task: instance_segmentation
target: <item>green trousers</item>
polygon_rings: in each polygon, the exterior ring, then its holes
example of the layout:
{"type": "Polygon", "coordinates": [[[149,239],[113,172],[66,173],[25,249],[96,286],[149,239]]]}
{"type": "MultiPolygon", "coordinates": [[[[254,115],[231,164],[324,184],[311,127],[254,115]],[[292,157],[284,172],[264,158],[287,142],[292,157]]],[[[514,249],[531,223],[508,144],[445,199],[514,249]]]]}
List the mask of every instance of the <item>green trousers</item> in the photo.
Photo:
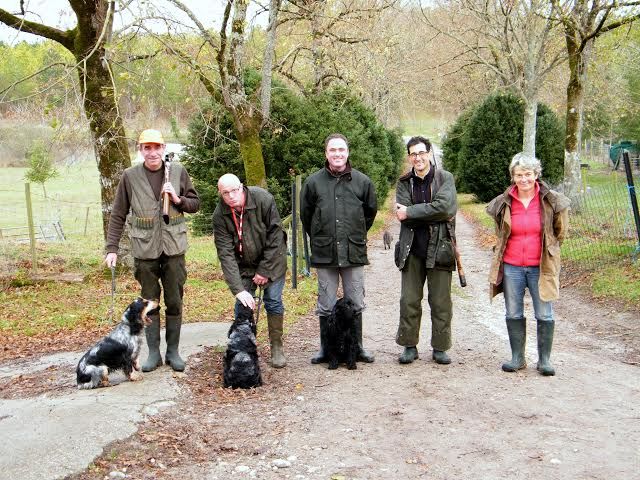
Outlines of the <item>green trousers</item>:
{"type": "Polygon", "coordinates": [[[422,301],[424,294],[424,285],[427,281],[428,299],[431,316],[432,333],[431,338],[431,345],[434,350],[447,351],[451,346],[451,330],[452,310],[451,291],[452,271],[427,269],[424,260],[409,254],[402,271],[399,326],[395,342],[400,346],[411,347],[418,345],[422,313],[422,301]]]}
{"type": "Polygon", "coordinates": [[[135,269],[134,276],[141,286],[141,294],[143,298],[148,299],[160,300],[161,290],[164,294],[165,312],[167,316],[181,316],[182,311],[184,288],[187,276],[186,264],[184,255],[168,256],[163,253],[159,258],[149,260],[135,259],[135,269]]]}

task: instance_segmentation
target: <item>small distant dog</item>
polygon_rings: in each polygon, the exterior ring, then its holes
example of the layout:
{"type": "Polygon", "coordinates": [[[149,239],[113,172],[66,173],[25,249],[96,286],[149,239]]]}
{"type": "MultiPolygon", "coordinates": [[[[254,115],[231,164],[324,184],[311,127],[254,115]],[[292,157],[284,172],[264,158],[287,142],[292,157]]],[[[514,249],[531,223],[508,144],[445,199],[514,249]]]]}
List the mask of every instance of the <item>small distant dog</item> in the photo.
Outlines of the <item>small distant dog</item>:
{"type": "Polygon", "coordinates": [[[358,369],[356,364],[358,353],[358,341],[354,319],[355,315],[353,302],[350,299],[340,298],[335,305],[328,321],[326,335],[326,354],[328,362],[328,369],[336,369],[339,363],[345,362],[349,370],[358,369]]]}
{"type": "Polygon", "coordinates": [[[100,386],[109,386],[109,373],[115,370],[122,370],[131,382],[143,379],[140,373],[139,357],[144,327],[150,323],[148,316],[151,311],[155,310],[159,306],[156,301],[146,300],[139,297],[129,305],[123,314],[121,321],[111,332],[85,353],[78,363],[76,371],[77,375],[77,384],[79,389],[91,389],[100,386]]]}
{"type": "Polygon", "coordinates": [[[224,358],[223,382],[225,387],[248,389],[262,385],[262,380],[257,350],[256,331],[256,325],[253,319],[253,309],[240,305],[238,314],[230,328],[228,334],[229,339],[227,349],[224,358]]]}
{"type": "Polygon", "coordinates": [[[393,238],[392,234],[389,231],[385,230],[383,234],[383,237],[384,249],[391,249],[391,245],[393,238]]]}

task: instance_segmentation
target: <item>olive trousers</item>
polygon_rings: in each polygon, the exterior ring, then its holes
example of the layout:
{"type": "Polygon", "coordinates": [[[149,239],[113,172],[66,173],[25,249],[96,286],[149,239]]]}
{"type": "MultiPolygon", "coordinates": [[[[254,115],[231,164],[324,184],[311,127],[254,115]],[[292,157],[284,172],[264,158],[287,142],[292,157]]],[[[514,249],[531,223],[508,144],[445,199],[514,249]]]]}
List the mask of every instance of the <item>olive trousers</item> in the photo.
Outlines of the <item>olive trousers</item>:
{"type": "Polygon", "coordinates": [[[413,347],[418,344],[422,315],[422,302],[424,294],[424,286],[426,280],[431,320],[431,345],[434,350],[445,351],[451,348],[451,331],[452,309],[451,292],[452,272],[450,271],[426,268],[425,260],[409,254],[401,274],[400,318],[396,339],[398,345],[406,347],[413,347]]]}

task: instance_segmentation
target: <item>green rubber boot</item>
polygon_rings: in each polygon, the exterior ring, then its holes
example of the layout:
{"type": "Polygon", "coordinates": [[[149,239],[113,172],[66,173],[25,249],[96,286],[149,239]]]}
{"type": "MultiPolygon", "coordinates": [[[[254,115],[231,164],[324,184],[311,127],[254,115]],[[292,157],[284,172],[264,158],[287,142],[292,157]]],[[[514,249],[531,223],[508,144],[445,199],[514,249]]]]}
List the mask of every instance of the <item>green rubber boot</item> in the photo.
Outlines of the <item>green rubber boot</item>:
{"type": "Polygon", "coordinates": [[[525,351],[526,339],[526,319],[507,319],[506,322],[512,354],[512,361],[503,363],[502,368],[504,372],[514,372],[526,367],[525,351]]]}
{"type": "Polygon", "coordinates": [[[283,314],[267,314],[268,327],[271,350],[271,366],[274,368],[282,368],[286,366],[286,358],[284,354],[282,338],[283,332],[283,314]]]}
{"type": "Polygon", "coordinates": [[[145,335],[149,352],[147,360],[142,364],[141,369],[144,372],[149,372],[154,370],[163,364],[162,358],[160,352],[160,319],[159,312],[150,316],[151,324],[145,327],[145,335]]]}
{"type": "Polygon", "coordinates": [[[419,358],[418,352],[416,346],[411,347],[405,347],[403,353],[399,356],[398,360],[400,364],[410,364],[415,360],[419,358]]]}
{"type": "Polygon", "coordinates": [[[554,332],[554,320],[550,321],[537,321],[537,333],[538,355],[539,357],[537,366],[537,370],[544,376],[555,376],[555,370],[550,361],[550,355],[553,342],[554,332]]]}
{"type": "Polygon", "coordinates": [[[175,371],[181,372],[185,370],[186,364],[179,354],[179,346],[181,326],[182,321],[180,315],[172,316],[166,315],[166,331],[165,336],[167,347],[165,358],[165,363],[171,367],[175,371]]]}

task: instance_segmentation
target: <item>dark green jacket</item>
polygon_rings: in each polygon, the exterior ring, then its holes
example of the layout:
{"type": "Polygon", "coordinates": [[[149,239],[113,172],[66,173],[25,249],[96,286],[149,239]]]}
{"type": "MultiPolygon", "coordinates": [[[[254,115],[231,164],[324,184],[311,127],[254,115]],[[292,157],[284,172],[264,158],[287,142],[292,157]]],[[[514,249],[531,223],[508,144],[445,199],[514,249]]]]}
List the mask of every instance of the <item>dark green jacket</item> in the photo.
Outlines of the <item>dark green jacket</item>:
{"type": "Polygon", "coordinates": [[[302,221],[305,231],[309,234],[311,246],[311,265],[317,268],[331,268],[360,266],[368,264],[366,241],[368,231],[372,225],[377,212],[377,200],[374,186],[369,177],[347,164],[347,170],[335,176],[326,167],[309,176],[304,183],[300,197],[300,208],[302,221]]]}
{"type": "MultiPolygon", "coordinates": [[[[410,251],[414,235],[414,228],[420,226],[428,226],[430,234],[427,250],[426,268],[434,268],[451,271],[455,270],[455,256],[451,242],[450,235],[455,235],[454,223],[457,210],[457,199],[454,179],[451,173],[441,169],[436,169],[431,186],[431,202],[414,204],[412,200],[412,170],[399,179],[396,189],[396,199],[397,203],[407,206],[407,219],[401,222],[400,237],[395,246],[395,262],[398,268],[402,271],[410,251]]],[[[437,168],[432,162],[431,168],[437,168]]]]}
{"type": "Polygon", "coordinates": [[[272,280],[278,279],[286,273],[286,235],[282,227],[281,220],[273,196],[264,189],[252,186],[244,188],[246,198],[242,224],[243,238],[243,253],[241,257],[238,251],[239,239],[230,207],[221,199],[213,214],[213,220],[214,240],[225,279],[231,291],[235,295],[245,289],[242,282],[242,277],[252,277],[257,273],[272,280]]]}

